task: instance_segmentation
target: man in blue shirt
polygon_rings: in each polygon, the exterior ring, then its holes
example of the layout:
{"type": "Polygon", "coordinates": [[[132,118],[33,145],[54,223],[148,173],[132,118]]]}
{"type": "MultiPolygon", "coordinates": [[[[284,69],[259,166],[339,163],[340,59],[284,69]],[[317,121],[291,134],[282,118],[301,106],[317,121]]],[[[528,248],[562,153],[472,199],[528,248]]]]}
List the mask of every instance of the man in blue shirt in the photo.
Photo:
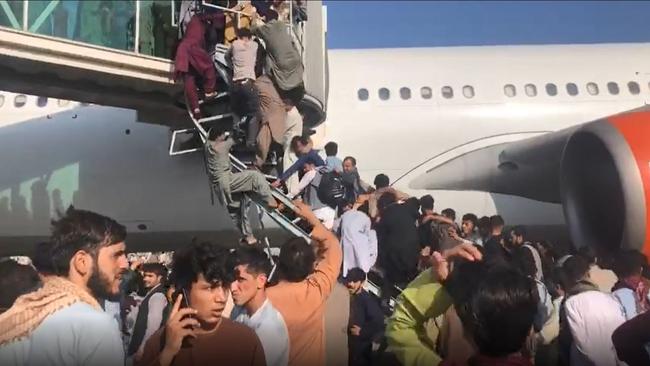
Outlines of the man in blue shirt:
{"type": "Polygon", "coordinates": [[[326,154],[326,164],[328,168],[339,173],[343,173],[343,161],[336,156],[338,152],[338,147],[337,143],[333,142],[328,142],[324,147],[326,154]]]}

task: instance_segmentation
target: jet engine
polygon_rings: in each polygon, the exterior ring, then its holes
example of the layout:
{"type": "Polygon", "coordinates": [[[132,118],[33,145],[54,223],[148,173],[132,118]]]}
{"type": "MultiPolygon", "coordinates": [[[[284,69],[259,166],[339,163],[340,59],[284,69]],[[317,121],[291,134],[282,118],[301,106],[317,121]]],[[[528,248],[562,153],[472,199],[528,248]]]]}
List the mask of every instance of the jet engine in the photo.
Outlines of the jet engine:
{"type": "Polygon", "coordinates": [[[509,143],[494,145],[469,152],[430,169],[424,174],[411,182],[410,187],[416,189],[445,190],[474,190],[514,195],[542,201],[562,204],[568,228],[574,243],[577,247],[588,245],[609,252],[619,248],[638,249],[650,255],[650,151],[650,109],[642,108],[536,137],[509,143]]]}

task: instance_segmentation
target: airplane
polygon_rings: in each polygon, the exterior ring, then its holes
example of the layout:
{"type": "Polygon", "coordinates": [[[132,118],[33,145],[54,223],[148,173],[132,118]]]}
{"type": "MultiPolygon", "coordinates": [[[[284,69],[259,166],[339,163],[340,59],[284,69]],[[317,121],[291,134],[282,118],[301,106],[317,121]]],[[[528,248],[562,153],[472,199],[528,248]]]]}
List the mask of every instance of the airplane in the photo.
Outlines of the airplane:
{"type": "MultiPolygon", "coordinates": [[[[470,212],[480,215],[502,214],[508,225],[525,225],[550,233],[567,227],[566,212],[572,240],[584,243],[611,226],[608,245],[635,246],[646,235],[646,199],[637,195],[648,184],[647,165],[621,168],[619,161],[628,158],[630,148],[619,153],[608,144],[578,144],[570,165],[561,165],[568,139],[585,129],[607,123],[606,117],[645,107],[650,96],[650,44],[594,44],[582,45],[498,46],[346,50],[328,50],[329,88],[327,119],[313,134],[317,148],[332,140],[338,142],[340,156],[355,156],[362,179],[371,183],[377,173],[387,173],[395,187],[412,195],[433,194],[437,209],[453,207],[459,215],[470,212]],[[617,180],[579,170],[591,150],[611,164],[598,174],[623,177],[617,180]],[[559,166],[581,174],[560,174],[559,166]],[[612,186],[621,192],[611,195],[612,186]]],[[[170,156],[168,150],[172,132],[168,127],[138,122],[135,111],[0,91],[0,255],[28,254],[36,243],[47,239],[50,221],[69,205],[109,215],[127,226],[129,251],[170,250],[197,238],[233,246],[238,235],[224,208],[212,204],[201,153],[170,156]]],[[[273,245],[280,245],[286,235],[264,218],[273,245]]],[[[641,124],[635,131],[642,135],[648,130],[641,124]]]]}

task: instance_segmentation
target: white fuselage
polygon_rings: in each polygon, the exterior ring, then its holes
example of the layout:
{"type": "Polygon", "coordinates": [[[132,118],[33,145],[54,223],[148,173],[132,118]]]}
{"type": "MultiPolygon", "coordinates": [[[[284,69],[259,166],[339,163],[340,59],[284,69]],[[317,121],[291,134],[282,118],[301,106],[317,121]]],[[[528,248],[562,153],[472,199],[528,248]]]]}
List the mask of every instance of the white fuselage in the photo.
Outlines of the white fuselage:
{"type": "MultiPolygon", "coordinates": [[[[606,44],[596,45],[465,47],[417,49],[336,50],[329,52],[330,78],[328,117],[315,136],[317,147],[334,140],[339,144],[339,157],[355,156],[362,179],[370,182],[377,173],[386,173],[397,187],[417,195],[426,193],[409,189],[409,182],[432,166],[477,148],[533,136],[642,106],[650,99],[650,44],[606,44]],[[575,83],[579,92],[574,97],[568,94],[566,83],[575,83]],[[598,95],[588,94],[586,83],[597,83],[598,95]],[[608,91],[608,82],[616,82],[620,91],[616,96],[608,91]],[[546,83],[556,84],[557,96],[548,96],[546,83]],[[504,89],[508,83],[515,87],[516,96],[507,97],[504,89]],[[390,94],[386,101],[378,98],[379,88],[387,88],[390,94]],[[536,96],[526,95],[526,84],[536,85],[536,96]],[[358,98],[359,89],[367,89],[369,96],[365,102],[358,98]],[[442,87],[451,87],[453,98],[443,98],[442,87]],[[410,99],[402,99],[400,88],[410,88],[410,99]],[[636,82],[640,93],[632,94],[628,82],[636,82]],[[422,96],[422,88],[431,88],[431,97],[427,99],[422,96]]],[[[171,133],[165,126],[137,123],[135,111],[69,102],[68,106],[50,98],[44,106],[33,96],[28,96],[24,106],[15,106],[17,95],[1,92],[4,98],[0,113],[0,251],[21,252],[23,247],[47,236],[49,220],[70,204],[106,214],[127,225],[132,248],[174,248],[194,238],[230,241],[237,235],[224,208],[212,205],[201,154],[197,153],[174,157],[167,155],[171,133]]],[[[557,205],[515,197],[479,192],[433,191],[437,208],[454,207],[459,215],[468,212],[484,215],[499,213],[511,224],[559,225],[563,223],[561,208],[557,205]]]]}

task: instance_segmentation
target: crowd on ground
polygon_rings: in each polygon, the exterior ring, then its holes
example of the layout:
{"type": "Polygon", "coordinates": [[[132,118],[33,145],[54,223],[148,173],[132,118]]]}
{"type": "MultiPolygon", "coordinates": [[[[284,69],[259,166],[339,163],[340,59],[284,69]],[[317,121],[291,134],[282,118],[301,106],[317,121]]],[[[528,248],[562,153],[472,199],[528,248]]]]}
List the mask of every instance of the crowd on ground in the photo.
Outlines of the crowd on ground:
{"type": "Polygon", "coordinates": [[[470,365],[558,365],[569,366],[650,365],[649,269],[646,256],[635,250],[584,247],[566,251],[546,241],[531,241],[525,226],[508,227],[502,216],[480,217],[471,212],[458,216],[452,208],[436,211],[434,196],[411,197],[391,186],[388,175],[378,174],[371,185],[360,178],[355,157],[338,158],[338,144],[327,142],[323,159],[310,137],[303,134],[302,116],[296,107],[304,94],[303,67],[300,49],[286,25],[305,21],[304,2],[295,1],[294,19],[289,20],[284,1],[253,1],[232,7],[251,16],[235,17],[206,6],[182,19],[182,40],[176,53],[175,74],[183,82],[193,118],[203,118],[202,104],[217,96],[216,74],[211,53],[214,48],[212,34],[230,49],[226,55],[232,65],[231,106],[237,117],[233,126],[211,128],[206,146],[208,171],[213,191],[228,210],[243,238],[233,251],[231,243],[193,242],[174,251],[171,260],[127,256],[126,228],[107,216],[71,207],[52,223],[49,241],[38,244],[27,265],[6,258],[0,264],[0,365],[182,365],[205,364],[244,365],[470,365]],[[253,201],[267,210],[296,215],[311,238],[295,237],[282,244],[277,257],[263,250],[248,219],[253,201]],[[233,170],[229,153],[236,143],[229,131],[245,131],[246,144],[256,151],[255,169],[233,170]],[[272,150],[282,157],[281,171],[272,183],[262,171],[272,150]],[[326,320],[333,313],[343,313],[345,333],[328,334],[326,320]],[[295,209],[289,209],[273,196],[276,188],[294,200],[295,209]],[[346,348],[330,350],[326,344],[345,338],[346,348]],[[342,302],[327,302],[345,288],[342,302]],[[203,96],[196,90],[200,80],[203,96]]]}
{"type": "MultiPolygon", "coordinates": [[[[455,211],[449,207],[437,213],[433,196],[412,197],[392,187],[386,174],[377,174],[371,186],[360,179],[354,157],[337,158],[337,144],[328,142],[324,160],[306,136],[293,140],[293,151],[302,167],[297,186],[289,194],[295,198],[296,213],[311,231],[311,243],[297,236],[282,245],[278,256],[271,256],[259,243],[243,241],[232,251],[227,243],[194,242],[173,252],[171,261],[160,262],[166,255],[126,259],[126,228],[106,216],[72,207],[52,225],[50,241],[38,244],[29,265],[8,260],[0,261],[0,363],[10,365],[54,364],[145,365],[233,364],[306,365],[334,364],[325,344],[331,340],[326,331],[327,301],[337,287],[346,287],[349,295],[334,311],[346,313],[347,356],[349,365],[644,365],[648,365],[650,272],[645,255],[633,250],[604,251],[600,248],[583,247],[576,250],[563,250],[549,243],[531,241],[524,226],[507,227],[501,216],[482,217],[466,212],[458,223],[455,211]],[[365,290],[369,277],[382,288],[379,297],[365,290]]],[[[286,175],[272,184],[281,187],[286,175]]]]}

